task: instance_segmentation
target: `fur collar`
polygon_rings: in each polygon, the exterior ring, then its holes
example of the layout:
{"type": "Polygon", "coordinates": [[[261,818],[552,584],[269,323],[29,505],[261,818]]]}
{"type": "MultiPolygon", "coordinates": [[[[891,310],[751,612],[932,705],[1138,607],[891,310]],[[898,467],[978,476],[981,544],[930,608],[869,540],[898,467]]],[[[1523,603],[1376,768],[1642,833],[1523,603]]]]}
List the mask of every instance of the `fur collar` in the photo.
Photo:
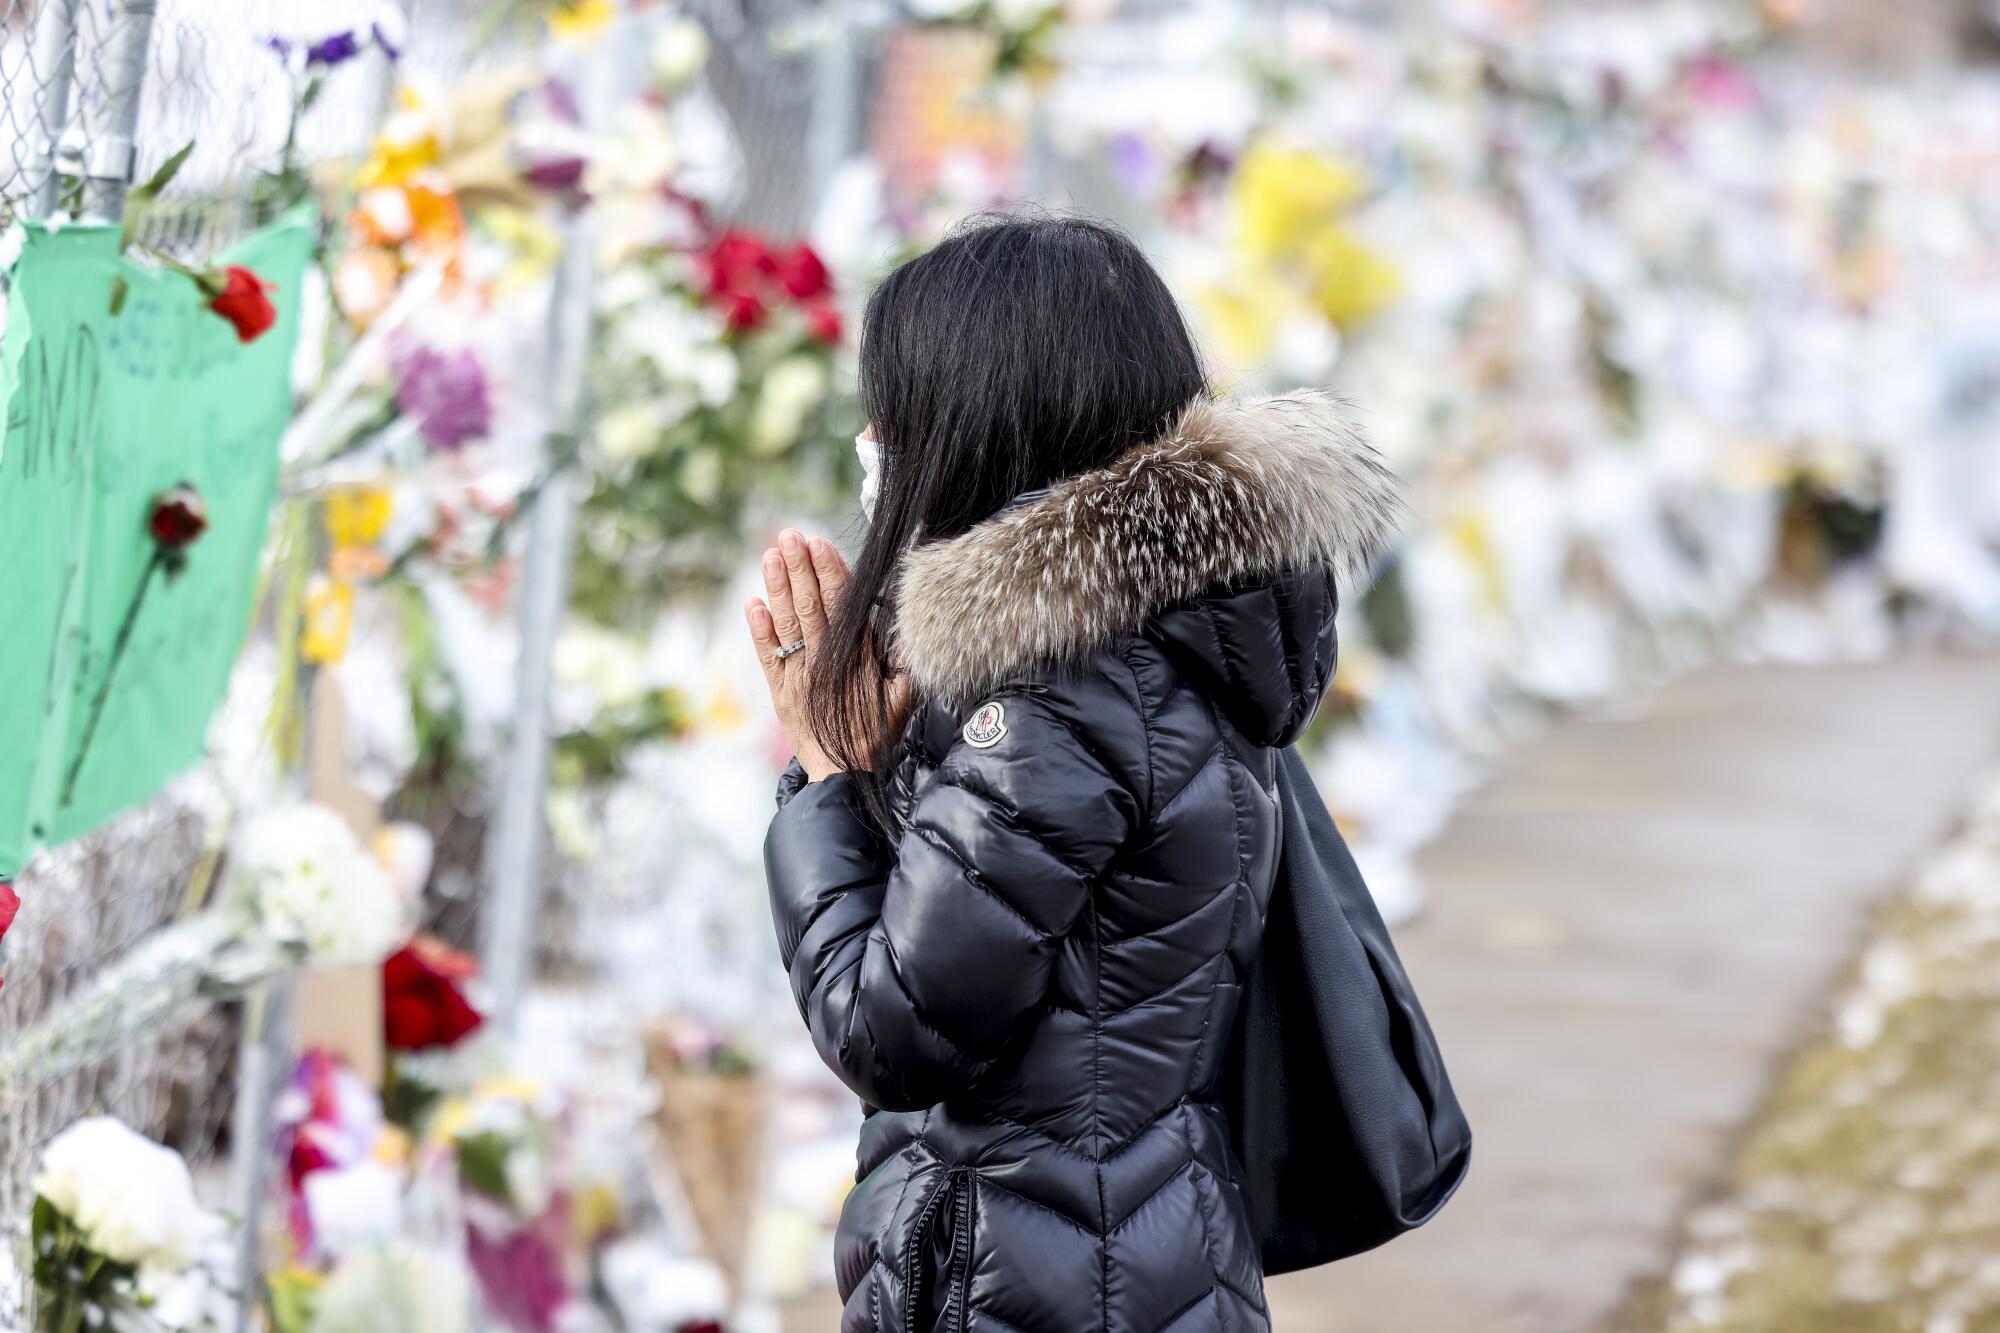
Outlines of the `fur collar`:
{"type": "Polygon", "coordinates": [[[1140,629],[1150,616],[1217,585],[1314,565],[1363,572],[1393,536],[1401,508],[1394,477],[1328,394],[1300,392],[1258,401],[1197,401],[1162,437],[1134,447],[1105,467],[1070,478],[950,539],[916,546],[906,555],[898,590],[897,641],[915,683],[928,696],[965,700],[1042,664],[1074,662],[1140,629]]]}

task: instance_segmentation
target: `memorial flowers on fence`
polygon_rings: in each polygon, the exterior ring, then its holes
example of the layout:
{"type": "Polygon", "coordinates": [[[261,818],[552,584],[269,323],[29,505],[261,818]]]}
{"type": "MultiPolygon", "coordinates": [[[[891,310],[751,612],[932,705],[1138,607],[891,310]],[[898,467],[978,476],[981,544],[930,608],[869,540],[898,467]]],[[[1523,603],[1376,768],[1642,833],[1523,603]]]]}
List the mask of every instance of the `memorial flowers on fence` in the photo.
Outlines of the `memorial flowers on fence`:
{"type": "Polygon", "coordinates": [[[834,423],[833,354],[844,332],[831,277],[817,253],[804,242],[784,243],[741,229],[711,230],[700,208],[689,205],[690,244],[653,248],[631,258],[601,283],[599,353],[592,371],[602,409],[582,455],[593,481],[583,512],[574,601],[582,611],[606,623],[617,623],[690,587],[711,586],[734,562],[736,551],[723,538],[736,536],[752,494],[775,499],[844,476],[834,423]]]}
{"type": "Polygon", "coordinates": [[[385,871],[338,815],[322,806],[298,803],[250,817],[230,846],[228,867],[216,901],[194,916],[153,934],[18,1036],[0,1054],[0,1084],[24,1076],[49,1079],[92,1063],[163,1023],[196,996],[234,996],[266,978],[295,968],[377,964],[408,937],[410,910],[385,871]]]}
{"type": "Polygon", "coordinates": [[[205,1266],[225,1232],[221,1222],[197,1206],[187,1165],[177,1153],[139,1135],[115,1118],[94,1115],[71,1124],[44,1147],[34,1187],[30,1250],[36,1333],[77,1333],[84,1329],[113,1329],[120,1333],[221,1329],[229,1311],[211,1309],[211,1286],[205,1266]]]}

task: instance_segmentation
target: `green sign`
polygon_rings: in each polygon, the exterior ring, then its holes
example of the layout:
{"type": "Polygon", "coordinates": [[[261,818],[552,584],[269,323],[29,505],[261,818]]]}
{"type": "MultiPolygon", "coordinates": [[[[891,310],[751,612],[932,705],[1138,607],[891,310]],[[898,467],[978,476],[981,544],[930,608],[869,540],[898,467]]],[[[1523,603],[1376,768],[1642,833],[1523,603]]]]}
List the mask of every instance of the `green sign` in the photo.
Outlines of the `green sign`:
{"type": "Polygon", "coordinates": [[[0,657],[0,875],[13,872],[35,845],[73,838],[151,794],[198,757],[246,630],[277,474],[279,440],[292,412],[289,366],[298,330],[299,293],[314,238],[311,217],[302,211],[220,256],[275,284],[276,326],[245,345],[187,276],[124,259],[116,226],[30,227],[8,281],[5,333],[0,343],[0,399],[6,411],[0,458],[0,621],[8,629],[0,657]],[[148,521],[155,495],[182,481],[192,484],[207,506],[209,525],[176,573],[157,567],[148,521]],[[118,315],[111,314],[113,287],[121,276],[127,289],[118,315]]]}

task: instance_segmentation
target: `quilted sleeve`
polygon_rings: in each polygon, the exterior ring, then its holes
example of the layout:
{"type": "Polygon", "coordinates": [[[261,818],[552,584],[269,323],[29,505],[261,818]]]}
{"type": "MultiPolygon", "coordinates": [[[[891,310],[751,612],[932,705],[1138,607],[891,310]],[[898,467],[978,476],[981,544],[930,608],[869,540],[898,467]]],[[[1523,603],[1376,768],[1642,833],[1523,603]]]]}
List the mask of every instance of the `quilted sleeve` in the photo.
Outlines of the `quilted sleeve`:
{"type": "Polygon", "coordinates": [[[775,817],[766,840],[767,873],[782,959],[818,1052],[865,1102],[891,1111],[927,1107],[975,1084],[1007,1051],[1045,1001],[1058,951],[1089,905],[1092,884],[1139,822],[1139,801],[1102,743],[1088,740],[1077,699],[1038,689],[1000,695],[967,712],[963,731],[914,807],[908,826],[893,845],[878,837],[858,810],[851,780],[841,774],[798,788],[775,817]]]}

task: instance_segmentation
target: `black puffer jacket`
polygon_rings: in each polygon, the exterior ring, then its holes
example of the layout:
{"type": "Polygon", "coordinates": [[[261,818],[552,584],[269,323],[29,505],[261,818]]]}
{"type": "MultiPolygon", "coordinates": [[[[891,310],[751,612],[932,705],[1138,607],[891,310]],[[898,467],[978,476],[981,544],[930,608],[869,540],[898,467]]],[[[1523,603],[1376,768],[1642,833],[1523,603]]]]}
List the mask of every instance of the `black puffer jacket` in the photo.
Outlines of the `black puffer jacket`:
{"type": "Polygon", "coordinates": [[[946,1329],[971,1333],[1255,1333],[1269,1328],[1258,1260],[1215,1092],[1218,1059],[1233,1030],[1239,979],[1258,951],[1278,844],[1272,755],[1309,721],[1334,667],[1334,566],[1368,559],[1389,531],[1395,505],[1390,477],[1323,397],[1301,394],[1252,404],[1197,404],[1167,436],[1007,509],[961,536],[913,550],[901,577],[898,640],[922,699],[904,737],[897,777],[899,836],[874,836],[842,775],[806,786],[793,768],[767,841],[767,866],[782,956],[818,1051],[872,1110],[861,1129],[858,1182],[843,1211],[836,1255],[845,1333],[946,1329]]]}

